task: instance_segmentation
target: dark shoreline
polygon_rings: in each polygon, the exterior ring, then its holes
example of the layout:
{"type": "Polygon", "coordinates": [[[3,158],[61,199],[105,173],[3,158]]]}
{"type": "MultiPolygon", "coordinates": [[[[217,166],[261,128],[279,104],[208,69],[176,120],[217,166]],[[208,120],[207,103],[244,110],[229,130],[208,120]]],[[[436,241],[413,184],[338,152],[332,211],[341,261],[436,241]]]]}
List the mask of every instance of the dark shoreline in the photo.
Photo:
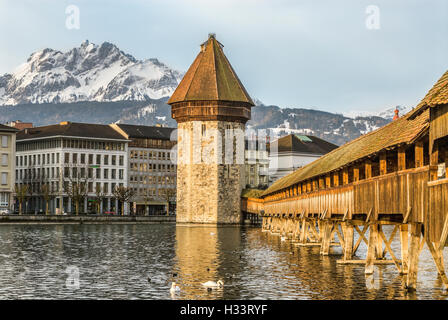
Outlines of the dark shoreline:
{"type": "Polygon", "coordinates": [[[35,215],[19,215],[16,214],[12,215],[6,215],[0,216],[0,225],[5,224],[175,224],[176,220],[176,216],[116,216],[94,215],[41,215],[43,214],[35,215]]]}

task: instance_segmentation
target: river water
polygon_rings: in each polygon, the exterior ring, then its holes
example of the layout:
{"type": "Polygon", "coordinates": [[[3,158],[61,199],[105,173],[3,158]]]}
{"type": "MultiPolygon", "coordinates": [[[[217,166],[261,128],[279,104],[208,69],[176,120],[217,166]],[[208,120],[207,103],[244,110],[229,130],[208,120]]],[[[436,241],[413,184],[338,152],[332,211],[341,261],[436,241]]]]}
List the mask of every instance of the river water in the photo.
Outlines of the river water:
{"type": "MultiPolygon", "coordinates": [[[[428,251],[424,248],[420,260],[417,293],[406,295],[402,287],[402,281],[394,265],[377,266],[372,280],[366,281],[363,265],[340,265],[335,262],[341,258],[341,249],[333,246],[330,257],[319,256],[319,247],[298,247],[289,242],[281,242],[279,237],[263,232],[258,228],[220,227],[184,227],[172,225],[137,225],[133,224],[113,225],[0,225],[0,299],[7,299],[447,299],[428,251]],[[210,280],[224,280],[224,288],[208,291],[200,284],[210,280]],[[172,280],[182,289],[176,295],[171,295],[169,290],[172,280]]],[[[366,245],[360,245],[359,258],[365,257],[366,245]]],[[[399,243],[393,242],[393,248],[399,248],[399,243]]]]}

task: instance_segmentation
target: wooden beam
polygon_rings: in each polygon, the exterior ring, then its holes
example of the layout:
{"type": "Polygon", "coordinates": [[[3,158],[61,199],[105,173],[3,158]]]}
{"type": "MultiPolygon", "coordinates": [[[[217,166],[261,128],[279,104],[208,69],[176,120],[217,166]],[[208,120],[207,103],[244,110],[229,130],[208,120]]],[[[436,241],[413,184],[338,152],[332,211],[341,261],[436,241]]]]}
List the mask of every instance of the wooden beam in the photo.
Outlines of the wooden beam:
{"type": "Polygon", "coordinates": [[[387,154],[385,151],[380,153],[379,165],[380,175],[384,175],[387,174],[387,154]]]}
{"type": "Polygon", "coordinates": [[[365,178],[368,179],[372,177],[372,165],[371,160],[366,160],[365,163],[365,178]]]}
{"type": "Polygon", "coordinates": [[[398,171],[401,171],[406,169],[406,150],[404,146],[400,147],[399,146],[398,153],[398,171]]]}
{"type": "Polygon", "coordinates": [[[319,189],[324,189],[325,187],[325,182],[323,177],[319,177],[319,189]]]}
{"type": "Polygon", "coordinates": [[[411,237],[409,255],[408,269],[407,284],[407,290],[411,291],[415,291],[417,282],[418,264],[419,257],[420,251],[420,241],[422,228],[422,224],[418,223],[412,223],[411,226],[411,237]]]}
{"type": "MultiPolygon", "coordinates": [[[[438,166],[439,151],[438,142],[434,140],[433,145],[430,155],[430,165],[436,166],[437,164],[438,166]]],[[[430,180],[433,181],[438,179],[437,172],[439,170],[435,169],[430,169],[430,180]]]]}
{"type": "Polygon", "coordinates": [[[374,265],[373,263],[375,259],[375,254],[377,243],[378,232],[378,228],[377,224],[370,224],[368,248],[366,259],[365,270],[365,274],[373,274],[374,268],[373,270],[374,265]]]}
{"type": "Polygon", "coordinates": [[[339,186],[339,171],[338,173],[337,171],[333,173],[333,185],[335,186],[339,186]]]}
{"type": "Polygon", "coordinates": [[[345,185],[349,183],[349,172],[347,167],[345,167],[342,171],[343,178],[342,179],[342,184],[345,185]]]}
{"type": "Polygon", "coordinates": [[[430,251],[434,261],[436,265],[436,267],[444,285],[445,285],[446,289],[448,289],[448,279],[445,272],[443,260],[443,249],[440,249],[440,244],[436,243],[436,245],[432,245],[434,244],[429,240],[429,237],[425,237],[427,245],[430,251]]]}
{"type": "Polygon", "coordinates": [[[424,154],[423,149],[424,151],[423,142],[421,141],[417,141],[415,144],[415,167],[420,167],[424,166],[424,154]]]}
{"type": "Polygon", "coordinates": [[[400,227],[400,237],[401,251],[402,269],[402,273],[407,273],[408,271],[408,225],[406,224],[401,224],[400,227]]]}
{"type": "Polygon", "coordinates": [[[331,175],[327,175],[325,178],[325,183],[327,188],[330,188],[331,186],[331,175]]]}
{"type": "Polygon", "coordinates": [[[353,254],[354,234],[354,226],[346,222],[345,221],[342,225],[344,236],[344,248],[343,246],[344,254],[343,259],[346,260],[350,260],[353,258],[353,254]]]}
{"type": "Polygon", "coordinates": [[[359,170],[359,166],[355,166],[353,169],[353,178],[354,182],[355,182],[359,181],[360,175],[359,176],[360,171],[359,170]]]}
{"type": "Polygon", "coordinates": [[[438,250],[443,250],[444,246],[445,247],[448,236],[448,214],[445,218],[444,225],[442,231],[441,238],[440,238],[438,250]]]}

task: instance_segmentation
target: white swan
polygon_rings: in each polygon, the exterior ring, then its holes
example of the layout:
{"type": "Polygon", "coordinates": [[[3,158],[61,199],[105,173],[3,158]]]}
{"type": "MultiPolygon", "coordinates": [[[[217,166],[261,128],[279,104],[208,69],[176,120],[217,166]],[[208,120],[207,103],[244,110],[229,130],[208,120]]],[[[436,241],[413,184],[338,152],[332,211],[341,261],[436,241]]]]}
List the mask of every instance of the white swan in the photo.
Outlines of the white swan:
{"type": "Polygon", "coordinates": [[[204,283],[202,283],[202,285],[208,288],[217,287],[223,287],[224,285],[223,281],[222,280],[218,280],[217,282],[212,281],[208,281],[204,283]]]}
{"type": "Polygon", "coordinates": [[[173,294],[180,291],[180,287],[176,285],[175,281],[174,283],[173,281],[170,289],[170,293],[173,294]]]}

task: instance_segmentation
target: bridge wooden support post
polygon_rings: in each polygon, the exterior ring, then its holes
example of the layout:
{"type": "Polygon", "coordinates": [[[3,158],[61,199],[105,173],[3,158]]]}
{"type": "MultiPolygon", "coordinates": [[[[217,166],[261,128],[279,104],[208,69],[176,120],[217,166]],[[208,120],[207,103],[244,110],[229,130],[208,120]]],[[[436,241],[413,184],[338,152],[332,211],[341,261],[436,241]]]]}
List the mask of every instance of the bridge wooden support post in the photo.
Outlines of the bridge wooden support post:
{"type": "Polygon", "coordinates": [[[370,224],[368,247],[365,265],[365,274],[369,275],[374,273],[374,265],[376,254],[377,247],[378,243],[377,239],[378,237],[378,225],[374,223],[370,224]]]}
{"type": "Polygon", "coordinates": [[[445,246],[448,236],[448,215],[445,219],[440,240],[434,243],[430,240],[429,235],[425,235],[425,240],[430,251],[437,268],[440,277],[446,289],[448,289],[448,280],[447,276],[445,272],[443,254],[443,250],[445,246]]]}
{"type": "Polygon", "coordinates": [[[308,226],[308,222],[306,218],[302,218],[302,224],[300,238],[300,243],[306,243],[307,241],[308,226]]]}
{"type": "Polygon", "coordinates": [[[329,253],[333,231],[333,226],[332,222],[328,221],[326,221],[321,223],[322,224],[323,223],[323,233],[321,247],[321,255],[328,255],[329,253]]]}
{"type": "Polygon", "coordinates": [[[377,225],[377,230],[378,234],[377,236],[376,253],[376,259],[380,260],[384,258],[383,244],[382,239],[379,235],[380,232],[382,232],[382,227],[379,223],[379,225],[377,225]]]}
{"type": "Polygon", "coordinates": [[[343,260],[351,260],[353,257],[354,234],[354,227],[348,222],[343,222],[342,224],[344,239],[344,246],[343,251],[344,253],[343,260]]]}
{"type": "Polygon", "coordinates": [[[422,233],[422,223],[411,223],[411,232],[410,247],[409,251],[408,272],[406,284],[407,291],[415,291],[417,282],[418,265],[420,250],[420,241],[422,233]]]}
{"type": "Polygon", "coordinates": [[[406,224],[401,224],[400,227],[400,234],[401,254],[402,267],[401,269],[403,274],[407,274],[408,270],[408,251],[409,247],[408,240],[408,225],[406,224]]]}
{"type": "Polygon", "coordinates": [[[294,229],[293,239],[295,242],[299,242],[300,240],[301,224],[301,220],[300,218],[296,218],[295,220],[295,224],[294,229]]]}

